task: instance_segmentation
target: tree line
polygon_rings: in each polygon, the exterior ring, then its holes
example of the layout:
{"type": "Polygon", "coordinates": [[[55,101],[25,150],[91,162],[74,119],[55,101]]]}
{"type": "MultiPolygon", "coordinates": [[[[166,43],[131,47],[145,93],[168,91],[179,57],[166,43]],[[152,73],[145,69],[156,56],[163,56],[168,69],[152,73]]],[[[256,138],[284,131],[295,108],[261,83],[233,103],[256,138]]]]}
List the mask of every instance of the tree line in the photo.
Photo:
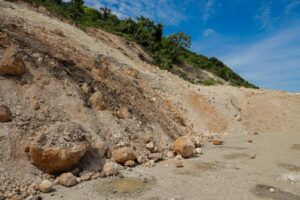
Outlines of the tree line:
{"type": "Polygon", "coordinates": [[[148,18],[141,16],[134,19],[130,18],[122,19],[118,18],[108,7],[102,7],[99,10],[85,6],[83,0],[72,0],[68,2],[60,0],[24,0],[36,6],[42,5],[60,16],[71,20],[75,23],[83,28],[89,27],[100,28],[136,42],[145,48],[152,58],[151,62],[163,69],[172,71],[173,64],[187,63],[195,67],[207,70],[229,82],[231,85],[256,88],[257,87],[247,82],[219,60],[215,58],[208,58],[202,55],[199,55],[189,50],[191,46],[191,37],[182,32],[175,33],[167,36],[163,35],[164,31],[164,27],[162,24],[154,22],[148,18]]]}

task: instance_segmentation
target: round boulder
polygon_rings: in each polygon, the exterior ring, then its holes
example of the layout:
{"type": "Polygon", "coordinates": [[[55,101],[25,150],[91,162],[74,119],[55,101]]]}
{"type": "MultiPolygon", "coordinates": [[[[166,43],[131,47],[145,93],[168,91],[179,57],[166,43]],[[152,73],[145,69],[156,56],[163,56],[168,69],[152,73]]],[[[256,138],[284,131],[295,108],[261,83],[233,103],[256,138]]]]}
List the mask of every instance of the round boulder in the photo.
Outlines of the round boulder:
{"type": "Polygon", "coordinates": [[[39,190],[44,193],[48,193],[52,190],[53,184],[52,182],[48,180],[45,180],[39,184],[39,190]]]}
{"type": "Polygon", "coordinates": [[[122,147],[124,148],[114,149],[112,152],[112,159],[118,163],[124,165],[126,162],[131,160],[132,161],[136,160],[136,157],[132,149],[127,147],[122,147]]]}
{"type": "Polygon", "coordinates": [[[0,75],[21,75],[25,73],[26,72],[26,68],[24,63],[22,59],[17,53],[17,51],[15,47],[11,47],[7,49],[6,49],[3,56],[2,60],[0,62],[0,75]]]}
{"type": "Polygon", "coordinates": [[[195,145],[193,139],[187,136],[184,136],[179,138],[174,142],[173,147],[175,152],[185,158],[188,158],[193,156],[194,154],[195,145]]]}
{"type": "Polygon", "coordinates": [[[50,174],[55,174],[60,173],[71,170],[74,166],[78,164],[82,157],[84,156],[88,149],[89,145],[85,138],[84,131],[80,125],[72,123],[65,123],[56,125],[45,132],[36,137],[33,143],[31,143],[29,151],[29,155],[33,164],[35,165],[44,172],[50,174]]]}
{"type": "Polygon", "coordinates": [[[118,168],[118,164],[117,164],[113,162],[106,162],[103,168],[103,172],[104,172],[106,176],[114,176],[118,175],[119,171],[118,168]]]}
{"type": "Polygon", "coordinates": [[[66,187],[71,187],[77,184],[76,178],[73,174],[69,172],[70,173],[65,173],[61,175],[58,179],[59,179],[59,184],[60,184],[66,187]]]}

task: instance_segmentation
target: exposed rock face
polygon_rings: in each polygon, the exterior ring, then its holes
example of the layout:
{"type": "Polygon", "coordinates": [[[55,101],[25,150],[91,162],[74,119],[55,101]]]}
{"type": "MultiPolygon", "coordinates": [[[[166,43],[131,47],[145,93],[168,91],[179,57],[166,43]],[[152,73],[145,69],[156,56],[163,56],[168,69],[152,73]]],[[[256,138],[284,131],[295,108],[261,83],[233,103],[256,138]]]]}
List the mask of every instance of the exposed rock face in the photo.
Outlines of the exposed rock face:
{"type": "Polygon", "coordinates": [[[17,50],[14,48],[16,47],[11,47],[7,49],[6,50],[2,59],[0,62],[0,75],[21,75],[25,73],[26,72],[26,68],[24,63],[21,57],[17,55],[17,50]]]}
{"type": "Polygon", "coordinates": [[[65,125],[59,124],[51,128],[44,134],[40,134],[31,145],[29,154],[32,162],[36,166],[43,171],[47,173],[52,174],[64,172],[72,169],[80,160],[84,155],[88,149],[88,143],[89,142],[85,141],[84,131],[80,125],[72,123],[66,123],[65,125]],[[61,138],[64,138],[63,141],[61,138]],[[57,138],[61,137],[60,139],[57,138]]]}
{"type": "Polygon", "coordinates": [[[53,186],[53,183],[52,182],[48,180],[44,180],[44,181],[40,183],[39,188],[40,191],[44,193],[47,193],[51,191],[53,186]]]}
{"type": "Polygon", "coordinates": [[[67,187],[71,187],[77,184],[76,177],[71,173],[66,173],[62,174],[59,178],[59,184],[60,184],[67,187]]]}
{"type": "Polygon", "coordinates": [[[112,159],[116,161],[118,163],[124,165],[126,162],[131,160],[132,161],[136,160],[136,157],[132,149],[127,147],[122,147],[124,148],[114,149],[112,152],[112,159]]]}
{"type": "Polygon", "coordinates": [[[194,142],[191,137],[185,136],[179,138],[174,142],[173,146],[174,150],[178,155],[179,153],[182,157],[187,158],[192,157],[194,154],[195,145],[194,142]]]}
{"type": "Polygon", "coordinates": [[[106,107],[104,102],[103,100],[103,96],[101,92],[99,91],[95,92],[90,98],[89,101],[93,109],[98,110],[105,110],[106,107]]]}
{"type": "Polygon", "coordinates": [[[3,123],[11,121],[11,113],[8,107],[2,105],[1,107],[0,105],[0,123],[3,123]]]}
{"type": "Polygon", "coordinates": [[[106,162],[104,166],[103,170],[106,176],[113,176],[118,175],[119,171],[118,169],[118,165],[116,163],[112,162],[106,162]]]}

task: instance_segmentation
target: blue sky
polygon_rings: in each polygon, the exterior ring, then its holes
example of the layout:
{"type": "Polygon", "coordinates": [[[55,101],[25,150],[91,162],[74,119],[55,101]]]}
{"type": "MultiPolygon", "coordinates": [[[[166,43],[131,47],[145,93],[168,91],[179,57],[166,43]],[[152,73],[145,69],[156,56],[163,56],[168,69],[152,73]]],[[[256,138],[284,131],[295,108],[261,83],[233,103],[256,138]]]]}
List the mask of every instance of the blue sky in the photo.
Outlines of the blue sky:
{"type": "Polygon", "coordinates": [[[208,56],[215,56],[229,66],[246,79],[255,84],[263,88],[284,90],[294,92],[300,92],[300,0],[86,0],[86,4],[98,8],[101,6],[106,6],[113,10],[115,14],[122,18],[131,17],[136,17],[142,15],[165,25],[165,35],[180,31],[183,31],[192,37],[192,45],[191,49],[196,52],[208,56]]]}

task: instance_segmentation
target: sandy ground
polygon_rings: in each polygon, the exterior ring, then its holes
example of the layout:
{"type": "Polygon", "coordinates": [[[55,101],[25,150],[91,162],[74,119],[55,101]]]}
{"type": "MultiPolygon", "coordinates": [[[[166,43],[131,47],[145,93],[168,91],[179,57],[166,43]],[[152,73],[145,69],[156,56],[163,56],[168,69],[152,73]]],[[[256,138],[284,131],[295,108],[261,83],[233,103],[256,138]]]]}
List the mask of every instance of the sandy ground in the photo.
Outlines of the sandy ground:
{"type": "Polygon", "coordinates": [[[300,142],[299,135],[287,133],[288,134],[273,134],[271,137],[267,134],[240,136],[228,136],[224,138],[226,142],[221,146],[214,146],[209,143],[205,144],[204,154],[196,158],[184,160],[184,168],[175,168],[174,164],[172,160],[162,162],[153,168],[149,168],[140,166],[135,168],[131,171],[123,171],[124,179],[119,178],[101,179],[83,183],[75,188],[69,189],[61,187],[56,187],[57,192],[53,196],[49,195],[44,195],[45,199],[76,199],[80,200],[97,199],[185,199],[222,200],[226,199],[237,200],[267,199],[282,200],[300,200],[300,162],[299,158],[300,148],[300,142]],[[275,194],[269,191],[270,187],[275,188],[275,194]],[[145,184],[144,178],[148,178],[145,184]],[[254,141],[249,144],[248,140],[254,141]]]}

